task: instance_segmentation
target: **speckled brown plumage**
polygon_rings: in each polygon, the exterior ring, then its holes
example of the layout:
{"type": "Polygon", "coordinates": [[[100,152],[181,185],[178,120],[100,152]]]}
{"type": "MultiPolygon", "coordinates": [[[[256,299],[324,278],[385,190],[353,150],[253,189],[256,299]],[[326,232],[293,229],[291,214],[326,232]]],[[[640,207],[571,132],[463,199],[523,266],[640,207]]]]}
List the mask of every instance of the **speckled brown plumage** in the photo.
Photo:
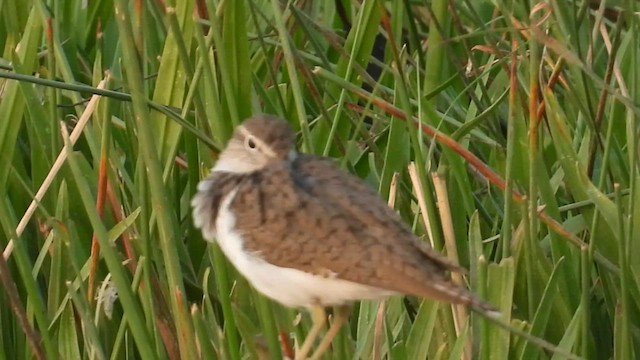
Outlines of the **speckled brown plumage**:
{"type": "Polygon", "coordinates": [[[380,199],[377,193],[356,177],[338,168],[331,159],[302,154],[292,155],[294,135],[287,123],[275,117],[260,116],[247,121],[243,129],[234,135],[241,143],[249,133],[260,139],[273,153],[268,163],[254,171],[246,173],[219,172],[210,175],[202,189],[206,189],[200,196],[199,204],[210,211],[210,226],[215,223],[220,203],[226,194],[236,189],[235,195],[228,207],[236,217],[235,228],[242,237],[244,250],[276,266],[296,269],[321,276],[329,276],[390,291],[469,305],[482,309],[492,309],[466,289],[453,284],[446,271],[460,271],[459,267],[437,253],[425,243],[418,240],[401,218],[380,199]]]}

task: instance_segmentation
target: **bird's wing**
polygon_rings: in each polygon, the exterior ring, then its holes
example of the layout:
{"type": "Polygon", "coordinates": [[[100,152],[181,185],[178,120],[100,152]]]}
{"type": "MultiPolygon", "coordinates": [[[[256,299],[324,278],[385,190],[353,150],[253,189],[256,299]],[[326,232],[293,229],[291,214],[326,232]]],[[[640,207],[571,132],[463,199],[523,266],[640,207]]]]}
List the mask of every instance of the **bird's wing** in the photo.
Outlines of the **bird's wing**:
{"type": "Polygon", "coordinates": [[[333,160],[322,157],[310,155],[301,155],[299,161],[295,162],[293,171],[298,171],[307,179],[313,179],[311,188],[316,191],[314,195],[328,197],[354,216],[358,217],[367,222],[372,217],[384,226],[394,228],[403,233],[396,236],[409,239],[415,249],[431,260],[447,270],[455,272],[467,272],[454,262],[441,255],[432,249],[428,242],[420,241],[411,231],[408,226],[395,211],[382,201],[378,193],[361,179],[338,168],[333,160]],[[359,194],[356,196],[345,196],[345,194],[359,194]]]}
{"type": "Polygon", "coordinates": [[[293,268],[320,275],[330,276],[397,292],[458,302],[460,294],[467,294],[466,290],[450,284],[445,272],[455,266],[428,248],[420,246],[417,239],[394,211],[388,208],[375,192],[367,187],[358,179],[342,171],[331,162],[322,158],[307,158],[292,165],[270,166],[268,170],[256,174],[242,183],[231,206],[237,218],[236,229],[243,234],[244,248],[274,265],[293,268]],[[255,206],[237,206],[249,202],[255,206]]]}

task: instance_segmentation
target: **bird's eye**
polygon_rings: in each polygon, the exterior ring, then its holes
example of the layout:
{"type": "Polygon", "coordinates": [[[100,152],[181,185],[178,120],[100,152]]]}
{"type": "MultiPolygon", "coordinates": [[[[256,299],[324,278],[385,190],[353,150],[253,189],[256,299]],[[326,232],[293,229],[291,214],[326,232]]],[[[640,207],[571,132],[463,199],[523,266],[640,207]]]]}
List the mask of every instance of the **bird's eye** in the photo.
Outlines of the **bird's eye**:
{"type": "Polygon", "coordinates": [[[257,147],[256,141],[251,137],[247,137],[247,138],[245,143],[247,148],[251,150],[255,150],[257,147]]]}

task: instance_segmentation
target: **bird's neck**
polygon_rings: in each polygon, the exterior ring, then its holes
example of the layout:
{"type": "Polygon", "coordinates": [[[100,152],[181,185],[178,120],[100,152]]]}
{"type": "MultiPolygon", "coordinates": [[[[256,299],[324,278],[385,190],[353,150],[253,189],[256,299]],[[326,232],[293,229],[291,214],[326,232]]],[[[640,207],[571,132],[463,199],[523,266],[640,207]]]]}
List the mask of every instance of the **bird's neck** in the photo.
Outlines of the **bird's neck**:
{"type": "Polygon", "coordinates": [[[223,172],[236,174],[239,175],[249,174],[257,170],[252,164],[238,160],[234,159],[226,158],[220,158],[213,167],[211,171],[213,173],[223,173],[223,172]]]}

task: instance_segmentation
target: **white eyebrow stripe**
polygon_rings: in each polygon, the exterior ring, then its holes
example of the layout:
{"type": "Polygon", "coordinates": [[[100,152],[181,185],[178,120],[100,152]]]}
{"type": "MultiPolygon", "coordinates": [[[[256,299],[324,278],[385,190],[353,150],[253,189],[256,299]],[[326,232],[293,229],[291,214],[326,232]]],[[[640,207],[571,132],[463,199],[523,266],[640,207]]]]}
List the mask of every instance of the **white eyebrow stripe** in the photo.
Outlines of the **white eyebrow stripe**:
{"type": "Polygon", "coordinates": [[[276,153],[274,152],[272,148],[259,138],[252,134],[244,125],[240,125],[238,129],[245,137],[245,138],[251,136],[257,144],[267,155],[272,157],[276,157],[276,153]]]}

